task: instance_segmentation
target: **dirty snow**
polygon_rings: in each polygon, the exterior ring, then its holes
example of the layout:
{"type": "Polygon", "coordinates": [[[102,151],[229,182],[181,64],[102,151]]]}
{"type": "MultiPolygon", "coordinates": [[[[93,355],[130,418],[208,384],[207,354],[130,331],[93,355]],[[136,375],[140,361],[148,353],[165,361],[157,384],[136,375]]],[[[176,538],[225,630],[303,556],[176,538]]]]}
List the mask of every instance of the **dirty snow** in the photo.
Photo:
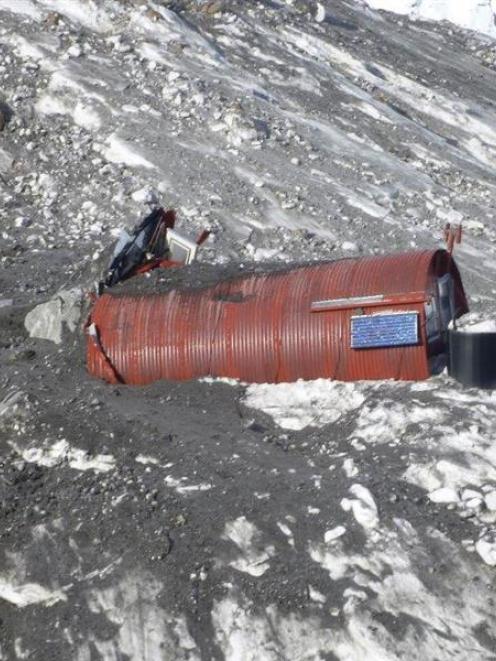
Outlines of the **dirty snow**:
{"type": "Polygon", "coordinates": [[[338,421],[344,415],[360,407],[364,400],[363,396],[354,385],[319,379],[312,381],[299,381],[295,383],[283,384],[252,384],[247,387],[245,401],[246,406],[260,409],[272,417],[277,424],[286,429],[298,430],[308,426],[320,426],[338,421]]]}
{"type": "Polygon", "coordinates": [[[239,550],[240,553],[238,557],[230,562],[231,566],[241,572],[250,574],[251,576],[258,577],[262,576],[270,567],[270,558],[275,551],[273,546],[262,547],[259,541],[260,534],[255,525],[243,516],[233,521],[227,522],[224,531],[224,539],[231,541],[239,550]]]}
{"type": "Polygon", "coordinates": [[[42,447],[31,447],[21,450],[14,444],[12,444],[20,453],[23,459],[28,462],[51,468],[67,463],[72,469],[83,471],[91,470],[98,473],[110,471],[114,468],[114,458],[110,455],[98,455],[90,456],[83,450],[71,447],[68,442],[64,440],[60,440],[51,445],[47,444],[42,447]]]}

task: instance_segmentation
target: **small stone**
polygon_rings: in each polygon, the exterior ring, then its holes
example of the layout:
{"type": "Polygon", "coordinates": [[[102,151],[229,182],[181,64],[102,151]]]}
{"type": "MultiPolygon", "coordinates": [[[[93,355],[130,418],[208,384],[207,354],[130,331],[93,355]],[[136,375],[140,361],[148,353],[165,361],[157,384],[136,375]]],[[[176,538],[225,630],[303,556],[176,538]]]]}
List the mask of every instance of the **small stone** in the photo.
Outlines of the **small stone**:
{"type": "Polygon", "coordinates": [[[161,20],[162,19],[162,15],[157,11],[151,8],[150,8],[145,12],[145,16],[151,20],[155,22],[157,22],[161,20]]]}
{"type": "Polygon", "coordinates": [[[27,217],[23,216],[20,216],[15,219],[14,223],[16,228],[22,228],[29,227],[32,223],[31,219],[27,217]]]}
{"type": "Polygon", "coordinates": [[[54,11],[50,11],[45,18],[45,24],[49,27],[54,27],[58,25],[62,17],[61,16],[58,12],[54,11]]]}
{"type": "Polygon", "coordinates": [[[214,0],[201,7],[200,11],[207,14],[212,15],[221,12],[223,9],[223,0],[214,0]]]}
{"type": "Polygon", "coordinates": [[[149,204],[157,204],[158,200],[157,194],[152,190],[144,187],[132,193],[131,197],[132,197],[133,201],[140,203],[149,204]]]}
{"type": "Polygon", "coordinates": [[[181,55],[184,49],[186,48],[186,44],[183,43],[176,40],[177,39],[173,39],[167,43],[167,50],[173,54],[177,55],[181,55]]]}
{"type": "Polygon", "coordinates": [[[81,57],[82,53],[82,49],[81,48],[78,44],[73,44],[75,45],[70,46],[67,51],[68,56],[72,57],[73,58],[77,58],[81,57]]]}

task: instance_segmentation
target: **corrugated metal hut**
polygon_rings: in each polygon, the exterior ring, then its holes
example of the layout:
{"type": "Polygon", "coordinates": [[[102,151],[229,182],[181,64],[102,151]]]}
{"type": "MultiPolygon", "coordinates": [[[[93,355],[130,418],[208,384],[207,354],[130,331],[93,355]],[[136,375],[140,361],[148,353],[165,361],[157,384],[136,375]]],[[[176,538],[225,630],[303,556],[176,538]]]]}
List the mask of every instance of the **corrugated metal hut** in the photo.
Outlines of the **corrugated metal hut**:
{"type": "Polygon", "coordinates": [[[161,293],[147,294],[120,293],[111,289],[96,300],[90,315],[87,337],[87,360],[89,372],[110,382],[142,385],[161,379],[184,380],[206,376],[233,377],[248,382],[285,382],[323,377],[341,380],[384,379],[418,380],[429,377],[434,359],[446,351],[446,329],[450,319],[467,311],[467,303],[458,269],[446,250],[433,250],[342,260],[298,267],[280,272],[248,274],[199,289],[185,290],[179,288],[161,293]]]}

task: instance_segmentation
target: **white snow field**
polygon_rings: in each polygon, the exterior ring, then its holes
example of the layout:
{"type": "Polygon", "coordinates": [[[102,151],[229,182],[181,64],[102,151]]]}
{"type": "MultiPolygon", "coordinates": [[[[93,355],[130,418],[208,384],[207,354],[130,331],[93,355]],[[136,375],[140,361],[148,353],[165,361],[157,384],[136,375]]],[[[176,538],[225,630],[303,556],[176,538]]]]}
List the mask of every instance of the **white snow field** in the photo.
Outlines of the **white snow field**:
{"type": "MultiPolygon", "coordinates": [[[[0,659],[74,661],[282,661],[493,661],[496,657],[496,394],[462,387],[444,374],[421,383],[312,381],[289,384],[242,384],[213,379],[141,390],[112,387],[84,378],[82,351],[72,365],[65,363],[65,340],[56,348],[15,338],[21,348],[0,346],[0,432],[3,522],[0,533],[0,659]]],[[[213,231],[201,258],[215,262],[338,258],[441,245],[443,223],[464,223],[464,239],[455,254],[477,319],[496,319],[496,32],[490,0],[413,0],[225,2],[221,3],[97,0],[0,0],[0,101],[12,108],[12,117],[0,135],[0,310],[43,303],[62,287],[91,286],[93,271],[123,225],[131,227],[156,199],[178,209],[179,226],[194,236],[206,225],[213,231]]]]}
{"type": "Polygon", "coordinates": [[[458,26],[485,34],[496,38],[495,16],[496,10],[496,2],[492,0],[364,0],[368,6],[374,9],[383,10],[405,15],[412,19],[419,19],[431,21],[449,21],[458,26]]]}

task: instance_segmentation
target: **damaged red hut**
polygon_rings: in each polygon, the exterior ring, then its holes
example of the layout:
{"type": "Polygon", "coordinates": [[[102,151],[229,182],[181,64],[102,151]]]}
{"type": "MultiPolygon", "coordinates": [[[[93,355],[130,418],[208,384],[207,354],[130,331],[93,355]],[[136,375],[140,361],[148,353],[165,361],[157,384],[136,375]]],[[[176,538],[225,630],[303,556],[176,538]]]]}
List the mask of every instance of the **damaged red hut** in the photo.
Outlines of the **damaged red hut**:
{"type": "Polygon", "coordinates": [[[176,289],[154,294],[132,294],[109,290],[96,300],[90,315],[87,337],[87,360],[90,373],[111,382],[143,385],[160,379],[185,380],[206,376],[231,377],[250,382],[284,382],[322,377],[341,380],[384,379],[418,380],[428,377],[437,358],[446,353],[446,329],[451,319],[467,312],[467,303],[458,269],[447,250],[434,250],[343,260],[293,268],[280,272],[249,274],[195,290],[176,289]]]}

